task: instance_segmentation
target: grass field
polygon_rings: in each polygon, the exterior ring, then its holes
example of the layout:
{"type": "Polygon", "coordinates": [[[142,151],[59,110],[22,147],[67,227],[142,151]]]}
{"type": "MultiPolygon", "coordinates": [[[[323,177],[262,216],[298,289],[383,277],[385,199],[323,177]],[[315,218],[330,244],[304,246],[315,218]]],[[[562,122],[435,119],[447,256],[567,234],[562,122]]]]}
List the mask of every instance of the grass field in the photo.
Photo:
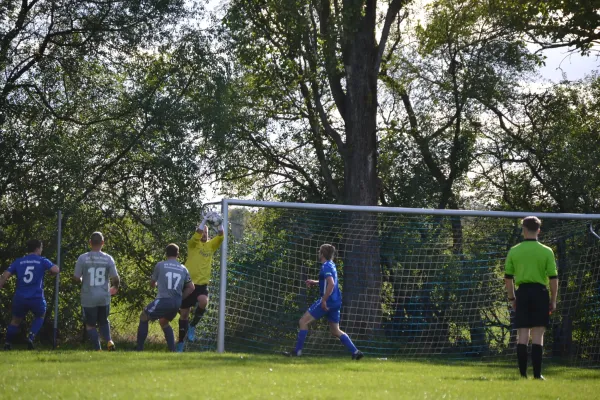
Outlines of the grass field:
{"type": "Polygon", "coordinates": [[[291,359],[276,355],[196,353],[172,354],[164,352],[105,352],[63,351],[56,352],[34,351],[13,351],[0,354],[0,399],[80,398],[99,399],[117,398],[136,399],[167,398],[191,399],[372,399],[600,399],[600,371],[571,368],[546,364],[544,373],[548,381],[520,380],[514,365],[468,362],[411,362],[399,360],[381,360],[367,357],[356,363],[347,358],[326,358],[310,357],[291,359]]]}

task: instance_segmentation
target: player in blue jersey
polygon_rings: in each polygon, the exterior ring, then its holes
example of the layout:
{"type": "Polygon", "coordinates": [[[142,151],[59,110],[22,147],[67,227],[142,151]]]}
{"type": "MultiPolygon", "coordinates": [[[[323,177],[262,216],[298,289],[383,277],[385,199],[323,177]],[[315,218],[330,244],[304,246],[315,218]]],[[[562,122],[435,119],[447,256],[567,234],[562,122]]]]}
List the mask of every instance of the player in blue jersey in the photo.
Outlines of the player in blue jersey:
{"type": "Polygon", "coordinates": [[[19,331],[19,327],[22,320],[30,310],[34,315],[34,317],[27,340],[29,350],[34,348],[34,338],[42,327],[46,310],[46,304],[43,287],[44,277],[47,271],[54,275],[59,274],[59,267],[46,258],[41,256],[43,245],[41,241],[33,238],[26,243],[28,254],[14,261],[0,277],[0,289],[2,289],[5,283],[12,275],[16,275],[17,282],[12,304],[12,319],[7,329],[6,338],[4,349],[9,351],[12,346],[12,341],[19,331]]]}
{"type": "Polygon", "coordinates": [[[307,280],[306,283],[308,287],[319,285],[321,298],[313,303],[299,321],[299,329],[295,350],[282,353],[287,356],[300,356],[308,333],[308,327],[310,323],[325,316],[327,317],[329,323],[330,333],[341,341],[351,353],[353,360],[359,360],[363,357],[363,353],[357,349],[347,334],[340,330],[339,326],[342,301],[342,295],[338,285],[338,277],[335,263],[333,261],[336,249],[332,244],[323,244],[319,250],[319,256],[322,266],[319,275],[319,280],[307,280]]]}
{"type": "Polygon", "coordinates": [[[142,351],[148,334],[148,327],[149,321],[158,320],[164,334],[169,350],[175,352],[175,343],[174,334],[170,324],[179,311],[183,298],[187,297],[193,292],[195,288],[188,271],[186,267],[177,261],[179,254],[179,247],[175,244],[169,244],[166,248],[166,253],[167,259],[156,264],[151,279],[151,288],[157,287],[158,291],[155,300],[145,307],[140,316],[140,320],[137,335],[137,351],[142,351]]]}

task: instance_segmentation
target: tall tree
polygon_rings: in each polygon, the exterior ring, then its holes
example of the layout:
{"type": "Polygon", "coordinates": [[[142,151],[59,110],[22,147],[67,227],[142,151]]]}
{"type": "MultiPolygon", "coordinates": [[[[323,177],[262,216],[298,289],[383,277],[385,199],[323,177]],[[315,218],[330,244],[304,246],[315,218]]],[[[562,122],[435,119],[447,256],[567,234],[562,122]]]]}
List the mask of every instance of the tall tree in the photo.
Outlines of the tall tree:
{"type": "MultiPolygon", "coordinates": [[[[383,82],[398,106],[390,109],[391,124],[385,129],[400,137],[407,136],[426,172],[436,184],[429,192],[434,207],[458,209],[463,205],[461,191],[468,187],[468,172],[472,171],[477,143],[481,140],[483,123],[486,118],[486,102],[503,103],[511,102],[522,79],[536,68],[537,57],[529,53],[523,41],[519,40],[512,29],[495,25],[482,4],[466,0],[439,0],[427,4],[428,19],[414,28],[410,24],[401,31],[392,31],[392,37],[398,41],[414,29],[418,40],[415,45],[405,44],[387,60],[381,73],[383,82]]],[[[452,218],[449,222],[452,233],[452,250],[460,271],[466,259],[464,247],[464,228],[460,218],[452,218]]],[[[482,316],[478,310],[471,310],[465,315],[470,329],[472,343],[482,352],[486,352],[486,341],[482,316]]],[[[445,317],[449,307],[445,301],[436,313],[429,314],[428,327],[430,334],[437,335],[449,329],[445,317]]],[[[435,229],[423,235],[432,241],[437,241],[446,220],[439,218],[435,229]]],[[[432,303],[432,289],[424,289],[423,308],[432,309],[438,307],[432,303]]],[[[392,268],[388,274],[394,282],[396,270],[392,268]]],[[[465,290],[464,296],[472,296],[477,290],[465,290]]],[[[474,299],[466,297],[463,301],[471,303],[474,299]]],[[[425,278],[424,288],[431,287],[425,278]]],[[[397,305],[402,308],[404,303],[398,300],[397,305]]],[[[450,296],[446,288],[444,296],[450,296]]],[[[398,299],[403,294],[398,290],[398,299]]]]}
{"type": "Polygon", "coordinates": [[[333,201],[361,205],[377,205],[379,191],[377,171],[377,127],[378,75],[391,28],[407,1],[397,0],[381,5],[375,0],[331,2],[327,0],[302,2],[253,0],[240,0],[232,2],[225,18],[233,43],[235,52],[246,69],[255,76],[255,89],[270,98],[269,106],[282,117],[291,113],[307,122],[310,127],[307,141],[315,155],[327,192],[327,197],[333,201]],[[341,171],[336,171],[337,166],[327,156],[328,148],[337,153],[335,157],[341,160],[341,171]],[[377,18],[377,5],[385,9],[385,17],[381,25],[377,18]],[[378,41],[376,35],[379,28],[382,32],[378,41]]]}
{"type": "Polygon", "coordinates": [[[493,0],[489,3],[491,15],[500,19],[501,23],[527,35],[532,41],[538,44],[543,48],[572,47],[583,53],[587,53],[600,43],[600,4],[593,0],[550,0],[546,1],[532,0],[515,0],[503,1],[493,0]]]}
{"type": "Polygon", "coordinates": [[[599,111],[600,80],[595,74],[577,82],[560,84],[542,91],[525,94],[509,108],[496,104],[489,104],[489,109],[493,111],[496,124],[488,126],[486,147],[479,157],[481,168],[481,178],[485,180],[486,186],[500,204],[516,209],[551,210],[557,212],[570,212],[593,213],[599,210],[598,195],[600,188],[600,174],[595,162],[597,146],[600,140],[599,111]]]}
{"type": "MultiPolygon", "coordinates": [[[[381,2],[374,0],[309,0],[300,2],[285,0],[233,0],[224,19],[231,40],[233,52],[241,62],[258,104],[266,108],[266,117],[285,122],[299,134],[283,133],[282,138],[298,144],[291,155],[273,143],[266,124],[264,133],[244,132],[251,146],[272,160],[278,173],[295,180],[299,187],[308,189],[309,197],[355,205],[374,205],[378,202],[380,187],[378,172],[378,76],[387,46],[390,31],[408,0],[381,2]],[[309,159],[297,156],[305,146],[310,146],[309,159]],[[384,12],[384,19],[378,19],[378,8],[384,12]],[[292,125],[305,122],[306,129],[292,125]]],[[[376,219],[349,215],[352,236],[345,237],[340,255],[344,262],[344,285],[346,309],[357,314],[355,329],[363,335],[369,335],[378,324],[380,313],[381,272],[379,265],[379,250],[376,219]]],[[[271,168],[259,172],[271,175],[271,168]]]]}

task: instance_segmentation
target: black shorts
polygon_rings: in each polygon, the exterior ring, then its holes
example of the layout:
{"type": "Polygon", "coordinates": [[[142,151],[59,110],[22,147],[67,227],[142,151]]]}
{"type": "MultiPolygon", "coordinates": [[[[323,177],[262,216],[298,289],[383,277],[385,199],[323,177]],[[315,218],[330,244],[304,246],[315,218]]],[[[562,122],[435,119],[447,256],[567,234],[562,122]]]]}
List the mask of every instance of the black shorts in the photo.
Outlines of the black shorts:
{"type": "Polygon", "coordinates": [[[516,301],[515,328],[522,328],[545,327],[549,326],[549,292],[545,285],[534,283],[526,283],[520,285],[516,292],[516,301]]]}
{"type": "Polygon", "coordinates": [[[203,295],[208,296],[209,294],[207,287],[207,285],[195,285],[195,288],[193,292],[187,297],[182,301],[181,308],[184,309],[190,308],[194,306],[197,302],[197,297],[201,295],[203,295]]]}
{"type": "Polygon", "coordinates": [[[85,324],[91,326],[102,326],[108,324],[108,317],[110,313],[110,304],[105,306],[89,307],[82,307],[83,309],[82,314],[85,324]]]}

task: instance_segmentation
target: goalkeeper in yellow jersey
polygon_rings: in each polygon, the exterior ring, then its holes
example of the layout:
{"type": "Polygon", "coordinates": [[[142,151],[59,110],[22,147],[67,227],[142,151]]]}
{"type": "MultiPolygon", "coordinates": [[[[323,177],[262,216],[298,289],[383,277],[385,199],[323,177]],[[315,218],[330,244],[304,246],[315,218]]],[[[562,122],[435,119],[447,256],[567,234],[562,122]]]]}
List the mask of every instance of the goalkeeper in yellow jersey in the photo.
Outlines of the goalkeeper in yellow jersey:
{"type": "Polygon", "coordinates": [[[184,339],[187,331],[188,341],[194,341],[196,338],[195,328],[205,312],[209,300],[208,285],[210,278],[213,255],[223,242],[224,237],[223,233],[222,218],[215,212],[209,212],[204,216],[203,220],[197,228],[192,237],[188,242],[188,255],[185,264],[188,269],[195,286],[193,293],[183,299],[180,310],[179,329],[179,341],[177,345],[177,351],[182,353],[184,346],[184,339]],[[216,236],[209,240],[209,232],[207,224],[208,221],[212,222],[219,221],[216,236]],[[193,319],[188,328],[188,323],[191,309],[196,303],[197,305],[193,319]]]}

